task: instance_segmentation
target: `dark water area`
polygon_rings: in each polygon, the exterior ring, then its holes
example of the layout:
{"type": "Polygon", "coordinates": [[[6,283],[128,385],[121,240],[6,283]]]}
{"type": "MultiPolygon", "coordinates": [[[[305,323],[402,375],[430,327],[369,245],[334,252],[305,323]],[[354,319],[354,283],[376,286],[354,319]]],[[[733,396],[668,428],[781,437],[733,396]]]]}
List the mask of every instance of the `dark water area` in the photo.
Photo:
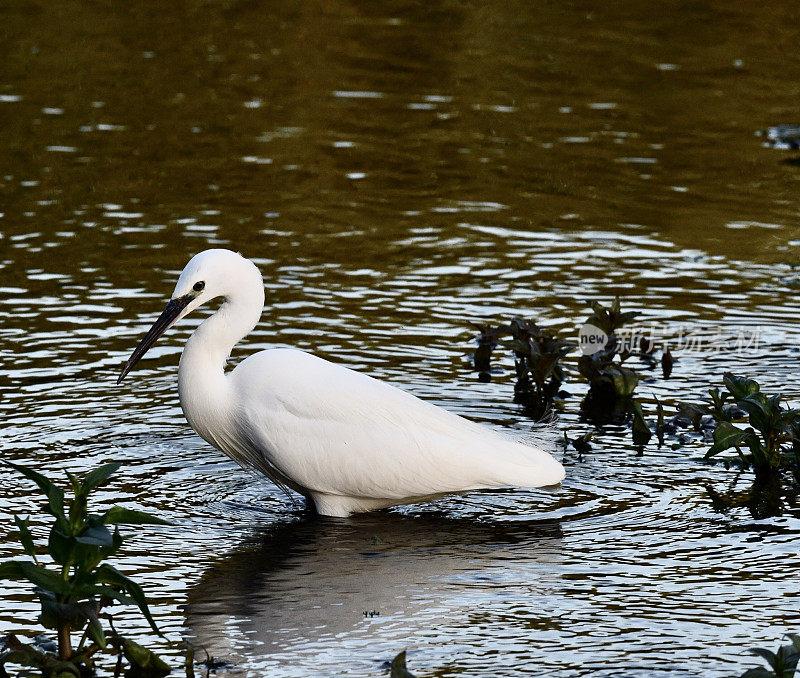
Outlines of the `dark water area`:
{"type": "MultiPolygon", "coordinates": [[[[98,498],[167,515],[177,527],[135,529],[117,565],[143,584],[169,640],[188,639],[229,663],[229,675],[384,675],[384,662],[406,647],[410,668],[421,675],[731,676],[759,663],[746,652],[800,629],[800,512],[788,503],[781,515],[763,519],[746,508],[715,512],[707,487],[747,489],[753,476],[701,461],[708,445],[689,435],[637,456],[628,432],[607,428],[581,461],[572,449],[561,454],[568,478],[556,490],[479,492],[344,520],[312,519],[272,485],[241,470],[193,434],[177,405],[176,372],[181,346],[200,317],[175,328],[121,386],[114,384],[122,364],[171,294],[178,273],[193,254],[209,247],[228,247],[256,261],[265,277],[267,302],[262,321],[232,359],[272,346],[295,346],[376,376],[486,425],[525,436],[532,424],[512,402],[514,361],[498,352],[493,381],[481,384],[470,366],[474,322],[501,322],[522,314],[575,339],[593,298],[642,312],[636,326],[673,342],[677,362],[670,380],[647,368],[637,392],[650,419],[658,397],[668,410],[701,397],[729,369],[756,377],[765,389],[798,404],[800,162],[795,154],[764,148],[755,130],[799,120],[800,72],[793,3],[379,3],[205,2],[116,4],[12,1],[0,5],[0,442],[2,457],[56,475],[119,458],[126,466],[98,498]],[[677,343],[686,335],[703,336],[702,346],[677,343]]],[[[18,477],[0,468],[0,559],[21,554],[9,515],[38,513],[39,497],[18,477]]],[[[0,581],[0,635],[34,628],[37,602],[24,586],[0,581]]],[[[573,436],[588,430],[578,410],[585,388],[572,353],[557,427],[573,436]]],[[[147,638],[145,620],[122,608],[118,627],[147,638]]],[[[177,649],[155,642],[177,664],[177,649]]]]}

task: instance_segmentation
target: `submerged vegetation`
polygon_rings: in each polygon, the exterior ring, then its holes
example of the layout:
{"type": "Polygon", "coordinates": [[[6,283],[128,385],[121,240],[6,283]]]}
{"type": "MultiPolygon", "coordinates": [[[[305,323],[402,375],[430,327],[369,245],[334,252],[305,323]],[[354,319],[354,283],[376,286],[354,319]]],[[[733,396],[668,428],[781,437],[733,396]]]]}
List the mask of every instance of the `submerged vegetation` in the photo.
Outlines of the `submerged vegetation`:
{"type": "Polygon", "coordinates": [[[120,462],[108,463],[80,478],[68,472],[73,498],[65,505],[65,491],[41,474],[28,468],[5,462],[9,466],[36,484],[47,499],[45,510],[53,519],[46,548],[37,546],[28,520],[14,516],[23,551],[31,560],[12,560],[0,563],[0,579],[28,581],[32,585],[41,605],[40,624],[56,633],[57,643],[43,641],[33,645],[24,643],[12,635],[0,639],[0,676],[6,675],[4,666],[9,663],[36,668],[47,678],[94,675],[99,652],[112,652],[117,655],[117,676],[121,670],[123,657],[128,661],[130,675],[149,677],[167,675],[170,667],[150,650],[117,633],[107,609],[115,604],[136,605],[153,631],[161,635],[151,615],[143,590],[139,585],[105,561],[118,552],[124,541],[118,526],[124,524],[147,524],[168,525],[166,521],[143,512],[114,506],[101,514],[88,513],[88,501],[91,493],[106,482],[120,468],[120,462]],[[72,644],[78,636],[78,645],[72,644]]]}

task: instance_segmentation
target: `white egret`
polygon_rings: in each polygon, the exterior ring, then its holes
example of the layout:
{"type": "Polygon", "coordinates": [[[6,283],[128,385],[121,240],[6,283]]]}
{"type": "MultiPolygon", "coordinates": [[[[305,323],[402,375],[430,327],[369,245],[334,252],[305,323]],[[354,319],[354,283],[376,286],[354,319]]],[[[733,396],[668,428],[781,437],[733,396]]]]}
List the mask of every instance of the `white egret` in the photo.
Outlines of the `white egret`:
{"type": "Polygon", "coordinates": [[[546,451],[522,443],[449,412],[379,380],[295,349],[271,349],[252,354],[226,375],[224,367],[234,345],[255,327],[263,310],[265,296],[261,274],[253,263],[230,250],[210,249],[195,255],[183,270],[168,305],[129,358],[118,379],[118,384],[165,331],[200,305],[220,296],[224,302],[188,339],[181,356],[178,374],[180,404],[189,423],[200,436],[243,466],[258,469],[278,485],[302,493],[320,515],[341,516],[476,489],[514,486],[538,487],[558,484],[564,477],[564,468],[546,451]]]}

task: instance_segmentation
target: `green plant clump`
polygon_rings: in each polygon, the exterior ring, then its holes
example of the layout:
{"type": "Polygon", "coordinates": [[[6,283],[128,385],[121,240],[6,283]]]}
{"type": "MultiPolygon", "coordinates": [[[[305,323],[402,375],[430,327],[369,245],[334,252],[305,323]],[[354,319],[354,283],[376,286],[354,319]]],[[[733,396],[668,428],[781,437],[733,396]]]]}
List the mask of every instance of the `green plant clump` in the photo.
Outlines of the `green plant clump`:
{"type": "Polygon", "coordinates": [[[523,405],[527,414],[539,419],[550,406],[564,379],[564,372],[560,362],[566,355],[574,349],[575,345],[557,337],[537,325],[534,321],[514,318],[509,325],[512,339],[503,343],[514,351],[517,380],[514,387],[514,402],[523,405]]]}
{"type": "Polygon", "coordinates": [[[624,325],[639,315],[639,312],[622,312],[619,297],[615,299],[610,307],[605,307],[597,302],[591,302],[592,314],[585,323],[603,331],[607,338],[605,345],[598,351],[582,356],[578,362],[578,371],[590,384],[588,392],[582,404],[582,411],[587,419],[596,424],[632,422],[632,437],[639,454],[643,453],[644,447],[652,437],[652,432],[645,418],[641,405],[633,396],[640,377],[635,370],[622,364],[630,357],[637,354],[651,363],[654,346],[644,339],[638,351],[621,341],[617,333],[624,325]]]}
{"type": "Polygon", "coordinates": [[[607,342],[601,350],[581,357],[578,362],[578,368],[581,375],[590,382],[590,395],[612,401],[623,400],[631,397],[640,379],[634,369],[623,366],[623,362],[630,354],[629,347],[623,347],[616,332],[631,320],[638,316],[638,312],[621,312],[619,297],[616,298],[609,309],[596,302],[591,302],[593,314],[586,320],[586,324],[591,325],[603,331],[607,337],[607,342]]]}
{"type": "Polygon", "coordinates": [[[120,524],[148,524],[169,525],[166,521],[143,512],[114,506],[101,515],[88,513],[88,496],[109,479],[121,466],[116,462],[103,465],[81,479],[67,472],[74,498],[65,506],[65,492],[44,476],[28,468],[4,462],[35,483],[48,499],[44,510],[54,519],[49,535],[46,550],[36,546],[27,518],[14,517],[24,552],[33,560],[12,560],[0,563],[0,579],[28,581],[32,584],[41,605],[40,623],[57,634],[57,654],[23,643],[14,636],[6,636],[0,643],[0,676],[5,675],[5,663],[12,663],[37,668],[47,678],[74,676],[90,676],[94,673],[96,652],[111,649],[128,660],[133,674],[141,676],[161,676],[169,673],[169,667],[151,651],[116,633],[110,615],[100,612],[114,603],[133,604],[137,606],[155,632],[160,634],[148,608],[145,596],[140,586],[105,561],[119,550],[124,541],[119,531],[120,524]],[[54,566],[46,566],[39,560],[46,553],[54,566]],[[73,647],[73,634],[80,633],[77,647],[73,647]],[[109,633],[104,630],[101,617],[109,622],[109,633]]]}
{"type": "MultiPolygon", "coordinates": [[[[630,356],[638,356],[651,368],[657,364],[653,354],[657,347],[652,340],[642,337],[636,343],[633,339],[621,340],[619,330],[638,316],[640,312],[622,312],[619,297],[608,307],[591,301],[592,313],[586,320],[605,341],[596,351],[581,356],[578,360],[578,371],[589,383],[589,391],[580,406],[584,417],[595,426],[609,424],[631,424],[633,443],[640,454],[653,435],[640,403],[633,397],[640,377],[636,370],[623,364],[630,356]]],[[[479,333],[473,360],[481,382],[490,380],[491,359],[494,349],[501,344],[514,352],[516,377],[514,388],[514,402],[522,405],[526,415],[539,420],[551,407],[566,377],[562,361],[576,346],[541,327],[534,321],[515,317],[506,325],[472,325],[479,333]]],[[[667,347],[662,347],[661,363],[664,377],[669,378],[674,360],[667,347]]],[[[662,408],[659,403],[656,429],[659,445],[663,445],[665,427],[662,408]]]]}
{"type": "Polygon", "coordinates": [[[514,387],[514,402],[523,406],[526,414],[536,419],[541,418],[550,407],[565,377],[561,360],[575,348],[574,344],[559,338],[533,321],[515,317],[506,325],[472,325],[480,333],[477,339],[478,345],[474,355],[474,366],[479,372],[479,377],[483,382],[490,379],[490,361],[493,350],[500,344],[514,351],[516,381],[514,387]],[[510,335],[511,339],[501,339],[510,335]]]}
{"type": "Polygon", "coordinates": [[[716,422],[713,437],[714,443],[706,453],[706,459],[730,449],[735,449],[744,463],[753,467],[757,475],[773,473],[783,466],[788,466],[793,460],[796,474],[800,471],[800,410],[781,406],[781,395],[768,396],[761,392],[759,384],[755,380],[726,373],[723,379],[726,391],[714,388],[709,391],[710,399],[704,409],[716,422]],[[735,425],[733,421],[743,421],[745,417],[749,426],[742,428],[735,425]],[[743,449],[750,450],[748,455],[743,449]]]}

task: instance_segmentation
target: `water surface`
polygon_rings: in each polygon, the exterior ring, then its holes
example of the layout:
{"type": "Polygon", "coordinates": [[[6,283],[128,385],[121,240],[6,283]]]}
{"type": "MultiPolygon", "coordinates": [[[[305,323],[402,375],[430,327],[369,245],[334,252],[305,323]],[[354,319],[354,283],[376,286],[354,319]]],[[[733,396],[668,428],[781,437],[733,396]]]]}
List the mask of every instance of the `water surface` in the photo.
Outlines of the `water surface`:
{"type": "MultiPolygon", "coordinates": [[[[798,167],[791,157],[760,146],[754,130],[795,119],[799,75],[793,6],[735,3],[675,4],[656,13],[650,3],[512,3],[496,8],[473,2],[291,3],[212,2],[126,7],[15,2],[0,10],[0,439],[4,457],[54,474],[124,459],[124,469],[98,498],[168,515],[176,528],[134,530],[118,565],[143,583],[168,639],[186,638],[229,662],[232,675],[382,675],[385,661],[407,646],[410,667],[422,675],[729,676],[757,663],[746,652],[798,629],[798,509],[788,504],[780,517],[756,518],[744,508],[715,513],[706,487],[745,489],[750,478],[700,461],[706,446],[688,436],[637,457],[627,433],[606,429],[591,454],[562,453],[568,477],[558,490],[480,492],[342,521],[311,518],[270,484],[243,472],[192,434],[178,407],[175,383],[178,355],[193,323],[176,328],[119,388],[114,382],[122,363],[162,308],[184,263],[197,251],[214,245],[239,250],[262,268],[268,295],[264,317],[233,360],[268,346],[296,346],[394,383],[467,417],[523,436],[532,425],[511,401],[513,363],[499,355],[493,382],[480,384],[469,363],[473,322],[499,322],[523,314],[574,338],[592,300],[622,297],[625,308],[643,311],[638,326],[657,327],[674,340],[684,331],[759,338],[742,349],[719,340],[713,350],[682,351],[669,381],[652,370],[637,390],[650,418],[657,396],[667,407],[698,398],[730,368],[798,401],[798,167]]],[[[35,599],[23,586],[1,583],[0,633],[33,628],[35,599]]],[[[1,514],[37,512],[40,500],[22,480],[2,470],[1,514]]],[[[573,357],[558,426],[574,436],[588,430],[577,414],[584,392],[573,357]]],[[[0,525],[0,558],[20,555],[8,519],[0,525]]],[[[120,610],[120,627],[145,636],[148,628],[132,610],[120,610]]]]}

